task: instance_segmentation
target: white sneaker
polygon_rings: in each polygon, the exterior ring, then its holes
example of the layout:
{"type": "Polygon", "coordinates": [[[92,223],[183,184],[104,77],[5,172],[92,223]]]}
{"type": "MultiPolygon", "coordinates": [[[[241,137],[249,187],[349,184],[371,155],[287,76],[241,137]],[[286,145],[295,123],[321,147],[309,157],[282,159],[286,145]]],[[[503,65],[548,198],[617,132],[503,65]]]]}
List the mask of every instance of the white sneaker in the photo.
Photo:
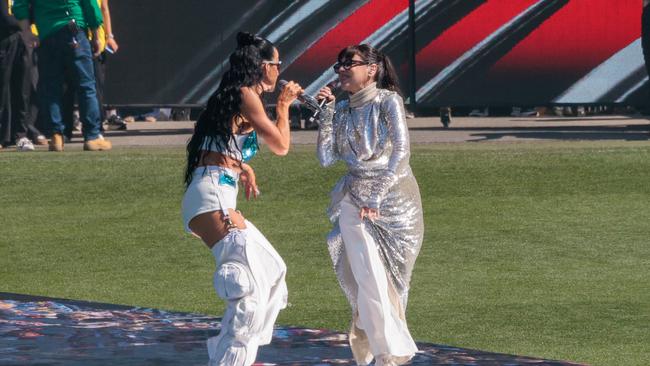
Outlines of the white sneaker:
{"type": "Polygon", "coordinates": [[[17,151],[33,151],[36,149],[35,148],[32,142],[28,138],[24,137],[22,137],[17,141],[16,146],[17,151]]]}

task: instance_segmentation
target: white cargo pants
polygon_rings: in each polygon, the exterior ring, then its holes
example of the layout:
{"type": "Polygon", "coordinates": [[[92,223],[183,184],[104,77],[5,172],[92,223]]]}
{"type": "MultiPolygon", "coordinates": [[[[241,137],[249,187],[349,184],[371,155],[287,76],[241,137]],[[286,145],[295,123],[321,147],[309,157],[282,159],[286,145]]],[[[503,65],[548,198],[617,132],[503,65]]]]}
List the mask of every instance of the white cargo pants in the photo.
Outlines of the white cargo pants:
{"type": "Polygon", "coordinates": [[[351,199],[348,194],[341,200],[341,213],[339,219],[339,225],[350,267],[358,287],[357,301],[358,317],[355,323],[357,328],[364,331],[368,342],[368,349],[359,350],[360,354],[355,354],[355,358],[363,364],[368,364],[374,356],[377,365],[390,365],[401,364],[407,361],[417,352],[417,348],[410,334],[405,320],[401,319],[399,312],[391,302],[389,288],[390,284],[387,277],[387,272],[380,257],[377,245],[373,237],[365,228],[364,220],[359,217],[360,209],[351,199]]]}
{"type": "Polygon", "coordinates": [[[246,229],[232,231],[211,249],[218,265],[214,275],[214,286],[218,296],[227,302],[227,308],[222,319],[220,334],[207,340],[210,366],[250,366],[255,360],[258,347],[270,343],[274,324],[280,310],[287,306],[287,289],[285,281],[286,267],[280,256],[266,239],[252,223],[246,221],[246,229]]]}

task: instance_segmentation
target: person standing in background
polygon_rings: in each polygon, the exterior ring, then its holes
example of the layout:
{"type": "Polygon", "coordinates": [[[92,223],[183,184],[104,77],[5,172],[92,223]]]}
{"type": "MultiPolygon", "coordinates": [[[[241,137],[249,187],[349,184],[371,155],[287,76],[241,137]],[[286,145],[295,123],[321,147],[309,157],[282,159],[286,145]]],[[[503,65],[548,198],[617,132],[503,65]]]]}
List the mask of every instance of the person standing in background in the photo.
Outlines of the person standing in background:
{"type": "MultiPolygon", "coordinates": [[[[112,28],[110,10],[108,4],[108,0],[97,0],[97,3],[101,10],[104,21],[103,25],[99,27],[98,33],[100,52],[99,56],[93,58],[93,63],[95,75],[97,95],[101,121],[107,121],[110,129],[126,129],[126,126],[113,109],[111,117],[107,117],[107,112],[104,108],[104,89],[106,73],[106,64],[109,54],[115,53],[119,47],[112,32],[112,28]]],[[[64,95],[63,119],[65,127],[64,131],[64,135],[67,140],[71,140],[75,126],[74,107],[75,98],[77,91],[74,87],[73,80],[74,76],[71,70],[66,75],[66,87],[64,95]]],[[[92,33],[88,33],[89,40],[92,40],[92,33]]],[[[104,130],[102,122],[102,131],[104,130]]]]}
{"type": "Polygon", "coordinates": [[[53,132],[49,147],[51,151],[64,151],[64,126],[61,113],[64,77],[65,68],[74,70],[74,86],[78,88],[80,111],[80,118],[83,124],[84,150],[95,151],[112,149],[112,144],[101,135],[100,126],[100,116],[92,57],[99,55],[101,46],[98,31],[103,22],[101,12],[96,0],[67,0],[63,1],[39,0],[16,0],[13,8],[15,16],[20,21],[23,31],[30,27],[30,5],[34,15],[35,23],[39,31],[40,45],[38,50],[39,62],[39,87],[40,113],[45,122],[52,126],[53,132]],[[85,33],[89,29],[93,35],[92,46],[85,33]]]}
{"type": "MultiPolygon", "coordinates": [[[[96,63],[96,73],[102,75],[97,77],[98,90],[101,95],[100,100],[100,105],[103,105],[104,99],[103,97],[106,73],[106,63],[111,54],[118,52],[119,46],[113,33],[112,18],[109,7],[109,0],[98,0],[104,20],[103,30],[105,34],[105,48],[96,63]]],[[[102,116],[104,116],[107,120],[108,128],[116,130],[126,130],[126,124],[114,108],[103,112],[102,116]]]]}
{"type": "Polygon", "coordinates": [[[32,82],[35,77],[35,70],[33,62],[33,50],[38,40],[32,35],[30,30],[23,31],[18,21],[12,14],[12,0],[0,0],[0,62],[1,66],[0,79],[1,90],[0,95],[0,147],[15,144],[18,151],[31,151],[35,149],[32,139],[41,144],[46,144],[46,139],[35,126],[35,119],[37,111],[30,108],[32,97],[32,82]]]}

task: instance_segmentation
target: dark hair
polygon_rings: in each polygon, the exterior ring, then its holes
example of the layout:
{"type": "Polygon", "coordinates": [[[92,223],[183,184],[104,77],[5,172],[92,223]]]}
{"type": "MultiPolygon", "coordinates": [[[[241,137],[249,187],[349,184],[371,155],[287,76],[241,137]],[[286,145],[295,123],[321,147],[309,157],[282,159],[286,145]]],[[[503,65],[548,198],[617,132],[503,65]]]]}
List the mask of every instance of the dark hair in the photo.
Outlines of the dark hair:
{"type": "Polygon", "coordinates": [[[399,85],[397,74],[390,59],[381,51],[367,44],[361,44],[357,45],[349,46],[340,51],[338,58],[338,62],[343,62],[352,59],[354,55],[358,55],[366,62],[379,65],[376,77],[377,85],[378,88],[390,90],[402,94],[399,85]]]}
{"type": "Polygon", "coordinates": [[[186,187],[191,183],[193,170],[201,163],[201,149],[206,140],[209,145],[215,143],[225,151],[233,153],[228,143],[233,136],[232,129],[232,117],[240,116],[241,94],[241,88],[258,85],[263,79],[263,71],[261,66],[263,61],[272,61],[275,47],[270,41],[253,34],[241,31],[237,35],[237,46],[234,52],[229,56],[229,68],[222,76],[221,81],[217,89],[210,97],[206,107],[200,115],[195,125],[194,132],[187,146],[187,165],[185,173],[185,181],[186,187]]]}

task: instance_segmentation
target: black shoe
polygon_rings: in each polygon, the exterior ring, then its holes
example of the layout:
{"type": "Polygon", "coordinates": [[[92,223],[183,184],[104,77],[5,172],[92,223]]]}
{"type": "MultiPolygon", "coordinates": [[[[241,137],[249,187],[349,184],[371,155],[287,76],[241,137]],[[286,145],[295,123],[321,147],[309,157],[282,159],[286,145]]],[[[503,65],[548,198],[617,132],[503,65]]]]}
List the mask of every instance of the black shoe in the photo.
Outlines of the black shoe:
{"type": "Polygon", "coordinates": [[[122,118],[118,115],[113,115],[108,118],[107,125],[107,129],[110,130],[127,130],[127,125],[122,118]]]}

